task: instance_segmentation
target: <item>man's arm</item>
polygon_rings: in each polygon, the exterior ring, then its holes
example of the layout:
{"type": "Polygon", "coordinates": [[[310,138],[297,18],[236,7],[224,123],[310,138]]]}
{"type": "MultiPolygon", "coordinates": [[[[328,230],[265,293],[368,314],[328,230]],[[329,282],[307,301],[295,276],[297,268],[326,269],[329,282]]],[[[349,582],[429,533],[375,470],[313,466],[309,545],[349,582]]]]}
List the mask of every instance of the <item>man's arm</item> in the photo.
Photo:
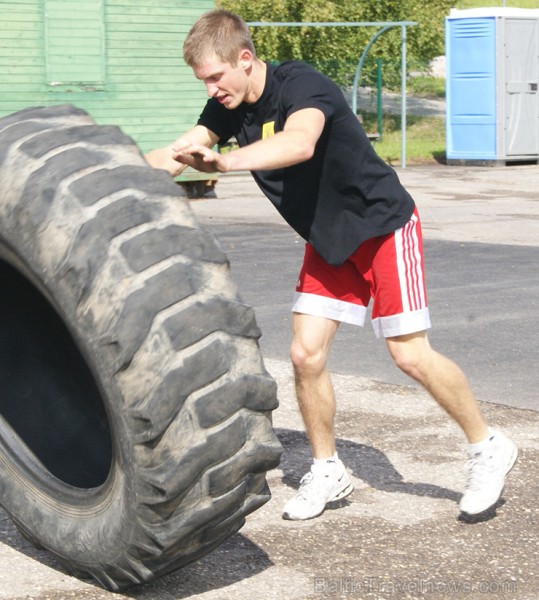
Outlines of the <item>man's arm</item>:
{"type": "Polygon", "coordinates": [[[306,108],[293,113],[287,120],[282,131],[264,140],[259,141],[239,149],[224,154],[220,154],[213,151],[206,145],[190,143],[190,140],[180,138],[172,146],[174,159],[201,171],[210,172],[218,171],[222,172],[248,170],[266,170],[283,168],[306,161],[313,156],[316,144],[323,130],[325,123],[325,115],[317,108],[306,108]]]}
{"type": "Polygon", "coordinates": [[[178,144],[182,146],[185,144],[194,144],[209,148],[214,146],[218,140],[218,136],[204,126],[198,125],[184,134],[171,144],[162,148],[155,149],[145,154],[145,158],[149,165],[155,168],[167,170],[173,176],[177,176],[184,170],[187,165],[174,159],[175,153],[172,148],[178,144]]]}

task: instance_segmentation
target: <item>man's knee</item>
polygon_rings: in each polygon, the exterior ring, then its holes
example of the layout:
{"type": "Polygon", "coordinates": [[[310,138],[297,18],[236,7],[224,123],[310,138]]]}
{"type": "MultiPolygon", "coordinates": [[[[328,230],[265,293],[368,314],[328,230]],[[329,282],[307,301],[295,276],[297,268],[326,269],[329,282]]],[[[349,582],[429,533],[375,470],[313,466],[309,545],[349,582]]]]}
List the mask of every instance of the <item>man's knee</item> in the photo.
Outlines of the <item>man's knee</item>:
{"type": "Polygon", "coordinates": [[[290,357],[296,373],[317,374],[325,370],[327,357],[333,338],[338,327],[338,323],[325,318],[299,314],[295,313],[293,319],[293,340],[290,349],[290,357]]]}
{"type": "Polygon", "coordinates": [[[429,365],[433,352],[429,344],[425,332],[386,339],[389,352],[398,368],[409,376],[418,381],[422,381],[425,374],[429,369],[429,365]]]}
{"type": "Polygon", "coordinates": [[[320,348],[309,347],[303,343],[301,339],[294,338],[290,348],[290,357],[293,365],[296,372],[303,373],[317,373],[321,371],[325,368],[326,359],[325,352],[320,348]]]}

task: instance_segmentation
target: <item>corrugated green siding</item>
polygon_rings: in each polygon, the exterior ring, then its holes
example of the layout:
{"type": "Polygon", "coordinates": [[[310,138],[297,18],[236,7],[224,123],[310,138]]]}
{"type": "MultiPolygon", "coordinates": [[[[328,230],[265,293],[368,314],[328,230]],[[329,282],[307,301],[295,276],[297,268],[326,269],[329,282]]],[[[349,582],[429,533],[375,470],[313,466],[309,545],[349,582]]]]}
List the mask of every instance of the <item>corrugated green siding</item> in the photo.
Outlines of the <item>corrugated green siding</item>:
{"type": "Polygon", "coordinates": [[[88,111],[97,122],[116,124],[135,139],[143,151],[169,143],[175,137],[193,125],[206,99],[205,87],[193,75],[181,58],[183,40],[192,23],[204,12],[213,8],[213,0],[24,0],[10,1],[0,0],[0,116],[30,106],[72,103],[88,111]],[[102,10],[104,21],[100,30],[96,18],[97,10],[102,10]]]}

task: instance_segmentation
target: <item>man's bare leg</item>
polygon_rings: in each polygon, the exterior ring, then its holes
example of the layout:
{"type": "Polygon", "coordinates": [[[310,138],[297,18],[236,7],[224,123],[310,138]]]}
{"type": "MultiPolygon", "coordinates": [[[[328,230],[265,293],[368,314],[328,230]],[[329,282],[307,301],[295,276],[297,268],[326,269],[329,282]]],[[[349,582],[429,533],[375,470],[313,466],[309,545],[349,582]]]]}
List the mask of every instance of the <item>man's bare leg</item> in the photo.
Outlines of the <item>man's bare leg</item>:
{"type": "Polygon", "coordinates": [[[422,384],[439,404],[460,425],[470,444],[468,450],[472,460],[468,464],[468,483],[459,504],[461,512],[470,516],[479,515],[495,506],[502,494],[506,477],[516,461],[518,452],[516,445],[501,432],[487,427],[466,378],[458,366],[447,358],[432,350],[425,332],[387,339],[388,348],[397,365],[406,373],[422,384]]]}
{"type": "Polygon", "coordinates": [[[422,385],[438,403],[457,423],[462,429],[468,440],[472,444],[484,440],[488,434],[488,428],[481,414],[475,398],[464,374],[454,362],[433,350],[430,345],[425,331],[404,336],[389,338],[386,341],[391,355],[400,369],[422,385]]]}
{"type": "Polygon", "coordinates": [[[329,319],[294,313],[293,318],[294,337],[291,349],[291,358],[293,362],[298,402],[311,446],[314,460],[310,470],[302,479],[297,494],[287,502],[283,510],[283,519],[302,520],[315,517],[322,513],[328,503],[346,496],[352,492],[353,485],[344,465],[337,457],[334,432],[335,402],[334,392],[327,366],[327,358],[330,346],[338,327],[338,323],[329,319]]]}
{"type": "Polygon", "coordinates": [[[297,400],[311,446],[314,458],[319,459],[332,457],[335,453],[334,419],[336,408],[334,391],[327,365],[327,356],[333,339],[338,328],[338,322],[324,318],[297,313],[293,313],[293,341],[290,352],[294,369],[297,400]]]}

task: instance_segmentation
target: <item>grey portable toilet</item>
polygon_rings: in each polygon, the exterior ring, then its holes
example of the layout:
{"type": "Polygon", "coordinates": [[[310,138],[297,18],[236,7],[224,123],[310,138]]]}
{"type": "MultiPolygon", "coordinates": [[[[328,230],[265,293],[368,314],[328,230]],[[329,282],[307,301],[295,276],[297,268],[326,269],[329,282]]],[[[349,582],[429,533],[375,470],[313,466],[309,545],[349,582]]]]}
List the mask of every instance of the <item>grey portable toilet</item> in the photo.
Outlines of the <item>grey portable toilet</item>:
{"type": "Polygon", "coordinates": [[[447,160],[449,164],[470,163],[487,164],[520,161],[538,162],[539,155],[539,9],[493,8],[479,8],[464,10],[452,10],[446,21],[446,58],[447,62],[446,91],[447,106],[446,110],[447,160]]]}

